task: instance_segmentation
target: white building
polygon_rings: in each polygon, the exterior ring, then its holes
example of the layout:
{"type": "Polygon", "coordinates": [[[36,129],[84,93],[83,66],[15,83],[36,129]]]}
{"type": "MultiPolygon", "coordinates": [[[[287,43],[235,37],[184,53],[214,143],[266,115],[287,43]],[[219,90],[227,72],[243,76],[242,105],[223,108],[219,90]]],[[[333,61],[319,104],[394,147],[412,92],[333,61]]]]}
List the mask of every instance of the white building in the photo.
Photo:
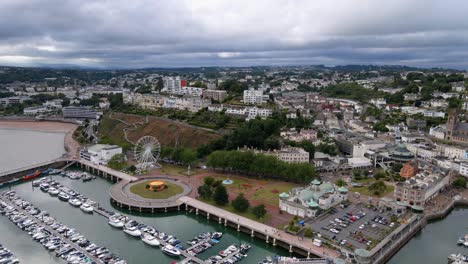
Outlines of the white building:
{"type": "Polygon", "coordinates": [[[443,153],[445,157],[452,159],[457,159],[461,160],[464,159],[468,159],[468,149],[457,146],[454,146],[444,145],[440,147],[444,148],[443,149],[443,153]]]}
{"type": "Polygon", "coordinates": [[[24,115],[28,115],[33,116],[43,114],[48,112],[52,112],[50,111],[52,110],[45,106],[38,106],[34,107],[30,107],[24,108],[23,113],[24,115]]]}
{"type": "Polygon", "coordinates": [[[291,147],[287,148],[283,148],[279,151],[277,153],[277,158],[282,161],[289,163],[309,163],[309,156],[310,158],[309,152],[308,152],[301,148],[297,147],[291,147]]]}
{"type": "Polygon", "coordinates": [[[113,156],[118,154],[122,154],[122,148],[116,145],[96,144],[96,145],[89,147],[85,150],[80,152],[80,158],[90,161],[96,164],[107,164],[107,163],[113,156]]]}
{"type": "Polygon", "coordinates": [[[425,117],[439,117],[443,118],[445,117],[445,113],[441,111],[437,111],[427,110],[428,111],[424,111],[424,113],[423,113],[425,117]]]}
{"type": "Polygon", "coordinates": [[[459,175],[460,173],[463,176],[468,177],[468,164],[467,162],[464,162],[460,163],[459,175]]]}
{"type": "Polygon", "coordinates": [[[171,93],[174,92],[176,92],[180,90],[182,86],[181,84],[181,80],[180,76],[176,76],[178,77],[164,77],[163,80],[164,86],[164,90],[171,93]]]}
{"type": "Polygon", "coordinates": [[[326,210],[338,204],[347,199],[347,189],[343,187],[339,188],[328,182],[321,183],[315,179],[309,186],[302,188],[295,188],[289,193],[280,193],[279,206],[280,210],[288,213],[289,214],[298,216],[302,218],[309,217],[315,217],[320,210],[326,210]]]}
{"type": "Polygon", "coordinates": [[[265,103],[267,98],[263,95],[263,91],[259,90],[256,90],[252,88],[248,89],[250,90],[244,90],[243,95],[243,102],[246,104],[261,104],[265,103]]]}
{"type": "Polygon", "coordinates": [[[384,108],[386,105],[387,104],[386,99],[382,98],[377,98],[379,99],[372,99],[371,98],[370,103],[374,105],[378,108],[384,108]]]}
{"type": "Polygon", "coordinates": [[[429,131],[429,135],[434,137],[440,139],[444,140],[445,138],[446,132],[445,125],[440,125],[442,126],[431,127],[429,131]]]}

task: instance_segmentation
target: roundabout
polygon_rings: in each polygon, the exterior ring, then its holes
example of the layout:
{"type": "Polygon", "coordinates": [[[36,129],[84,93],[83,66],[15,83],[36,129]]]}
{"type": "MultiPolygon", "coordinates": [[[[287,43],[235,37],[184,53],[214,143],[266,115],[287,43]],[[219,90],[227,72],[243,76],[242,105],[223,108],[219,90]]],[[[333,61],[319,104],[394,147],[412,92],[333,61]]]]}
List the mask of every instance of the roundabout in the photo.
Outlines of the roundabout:
{"type": "Polygon", "coordinates": [[[142,177],[132,181],[123,180],[113,185],[109,192],[112,202],[118,207],[132,211],[146,212],[165,211],[176,209],[183,203],[179,201],[179,198],[188,195],[191,191],[191,187],[187,184],[181,181],[162,176],[156,177],[142,177]]]}

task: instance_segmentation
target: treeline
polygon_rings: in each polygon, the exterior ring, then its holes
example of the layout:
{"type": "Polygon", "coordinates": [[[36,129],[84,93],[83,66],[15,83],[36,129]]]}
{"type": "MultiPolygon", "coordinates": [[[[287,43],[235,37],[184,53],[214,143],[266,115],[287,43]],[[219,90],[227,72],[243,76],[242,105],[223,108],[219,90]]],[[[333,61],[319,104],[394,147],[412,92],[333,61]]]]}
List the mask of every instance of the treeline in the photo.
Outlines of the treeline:
{"type": "Polygon", "coordinates": [[[191,149],[187,148],[175,148],[167,146],[161,148],[161,150],[160,155],[164,162],[165,161],[169,161],[182,164],[187,165],[193,164],[197,159],[197,155],[195,151],[191,149]]]}
{"type": "MultiPolygon", "coordinates": [[[[462,74],[452,73],[447,75],[437,73],[425,75],[421,73],[415,72],[408,74],[406,80],[402,79],[400,75],[395,75],[394,81],[391,85],[394,87],[403,87],[402,91],[392,94],[387,94],[385,97],[388,103],[393,103],[398,104],[403,102],[405,92],[406,93],[421,93],[421,101],[425,101],[429,100],[433,98],[433,93],[437,91],[440,92],[450,92],[452,88],[451,82],[461,82],[466,80],[462,74]]],[[[453,107],[457,107],[456,105],[453,107]]]]}
{"type": "Polygon", "coordinates": [[[386,93],[369,89],[367,89],[356,83],[341,83],[334,85],[328,86],[327,88],[322,90],[322,95],[327,96],[325,97],[341,98],[353,100],[361,102],[364,102],[372,98],[383,97],[386,93]]]}
{"type": "Polygon", "coordinates": [[[250,151],[216,151],[207,156],[207,166],[215,169],[260,177],[277,179],[297,183],[307,183],[316,177],[315,169],[312,165],[305,163],[290,164],[279,160],[275,157],[261,154],[256,154],[250,151]]]}

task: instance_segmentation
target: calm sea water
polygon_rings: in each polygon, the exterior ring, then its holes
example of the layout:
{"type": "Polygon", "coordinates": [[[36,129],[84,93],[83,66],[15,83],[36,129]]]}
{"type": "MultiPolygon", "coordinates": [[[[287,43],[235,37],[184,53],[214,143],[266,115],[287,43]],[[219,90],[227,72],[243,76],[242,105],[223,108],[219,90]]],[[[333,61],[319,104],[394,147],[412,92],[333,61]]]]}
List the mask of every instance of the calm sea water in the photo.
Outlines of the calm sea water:
{"type": "Polygon", "coordinates": [[[393,264],[408,264],[413,263],[438,264],[447,263],[447,258],[450,254],[459,253],[468,254],[468,249],[465,247],[457,246],[458,237],[468,234],[468,208],[456,208],[444,219],[436,221],[430,223],[400,250],[388,263],[393,264]]]}
{"type": "Polygon", "coordinates": [[[59,157],[65,153],[64,146],[64,139],[65,133],[44,132],[10,129],[0,129],[0,172],[6,171],[17,168],[53,159],[59,157]]]}

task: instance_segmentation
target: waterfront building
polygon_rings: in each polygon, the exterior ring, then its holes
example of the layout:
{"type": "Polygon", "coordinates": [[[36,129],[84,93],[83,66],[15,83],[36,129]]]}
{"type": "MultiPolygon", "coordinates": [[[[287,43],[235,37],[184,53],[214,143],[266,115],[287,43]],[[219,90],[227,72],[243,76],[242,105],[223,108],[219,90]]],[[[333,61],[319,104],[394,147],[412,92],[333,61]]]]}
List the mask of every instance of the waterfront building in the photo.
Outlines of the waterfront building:
{"type": "Polygon", "coordinates": [[[31,99],[30,98],[26,96],[16,96],[12,97],[0,98],[0,105],[2,106],[6,106],[11,105],[20,104],[27,100],[31,99]]]}
{"type": "Polygon", "coordinates": [[[33,116],[42,114],[53,111],[54,110],[52,110],[45,106],[36,106],[34,107],[28,107],[23,109],[23,114],[26,115],[33,116]]]}
{"type": "Polygon", "coordinates": [[[89,107],[81,106],[67,106],[69,107],[65,107],[62,109],[63,117],[66,118],[87,119],[99,119],[99,117],[103,114],[93,110],[89,107]]]}
{"type": "Polygon", "coordinates": [[[400,201],[408,203],[410,205],[423,206],[430,200],[434,197],[444,188],[449,185],[449,176],[444,175],[442,172],[438,171],[423,170],[404,182],[399,182],[395,184],[394,197],[396,201],[400,201]]]}
{"type": "Polygon", "coordinates": [[[279,204],[280,210],[300,217],[314,217],[322,210],[326,210],[338,204],[347,199],[348,190],[344,187],[338,187],[329,182],[320,183],[318,180],[313,180],[311,184],[305,187],[295,188],[289,193],[281,193],[279,196],[279,204]]]}
{"type": "Polygon", "coordinates": [[[91,146],[84,150],[80,151],[80,158],[84,159],[91,162],[95,164],[107,164],[107,163],[113,156],[118,154],[122,154],[122,148],[116,145],[98,144],[91,146]]]}

